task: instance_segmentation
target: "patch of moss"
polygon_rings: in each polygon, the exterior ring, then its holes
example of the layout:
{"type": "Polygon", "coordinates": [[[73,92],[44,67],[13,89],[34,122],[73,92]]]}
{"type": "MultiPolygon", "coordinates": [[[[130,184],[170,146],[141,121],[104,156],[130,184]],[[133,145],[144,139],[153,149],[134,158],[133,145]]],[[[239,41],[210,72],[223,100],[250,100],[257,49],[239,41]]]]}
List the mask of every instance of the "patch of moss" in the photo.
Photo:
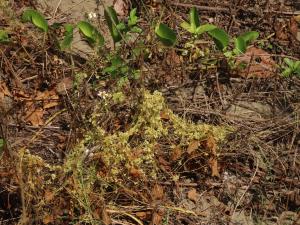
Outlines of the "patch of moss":
{"type": "MultiPolygon", "coordinates": [[[[93,131],[88,133],[85,138],[70,154],[67,161],[66,166],[74,169],[74,164],[78,168],[78,162],[83,163],[83,159],[88,146],[94,146],[90,157],[92,162],[97,163],[99,160],[103,163],[102,168],[101,179],[108,181],[118,181],[122,176],[122,179],[130,179],[130,171],[134,170],[139,172],[141,178],[147,176],[152,179],[156,177],[157,168],[155,157],[156,152],[155,147],[161,138],[173,138],[180,141],[181,145],[187,145],[194,140],[203,140],[211,135],[218,141],[222,141],[231,130],[227,127],[222,127],[205,124],[196,124],[186,120],[176,115],[166,106],[164,98],[160,92],[156,91],[152,94],[146,90],[141,90],[143,98],[136,116],[136,120],[132,123],[130,128],[123,132],[119,130],[112,134],[106,133],[102,127],[96,127],[93,131]],[[169,118],[166,122],[161,118],[161,113],[167,114],[169,118]],[[133,145],[132,137],[136,137],[133,145]]],[[[95,121],[100,114],[96,111],[92,117],[95,121]]],[[[92,124],[96,124],[94,121],[92,124]]]]}

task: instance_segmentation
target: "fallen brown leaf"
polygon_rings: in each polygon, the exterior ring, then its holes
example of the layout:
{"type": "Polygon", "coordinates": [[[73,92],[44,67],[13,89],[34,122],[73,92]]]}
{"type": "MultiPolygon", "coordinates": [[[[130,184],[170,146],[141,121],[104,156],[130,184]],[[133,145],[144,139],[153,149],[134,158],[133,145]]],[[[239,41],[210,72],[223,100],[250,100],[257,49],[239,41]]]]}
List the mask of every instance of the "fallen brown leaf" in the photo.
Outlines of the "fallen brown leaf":
{"type": "Polygon", "coordinates": [[[182,149],[181,148],[177,146],[178,147],[176,147],[172,150],[171,159],[173,161],[175,161],[179,159],[182,155],[182,149]]]}
{"type": "Polygon", "coordinates": [[[170,120],[170,118],[169,114],[163,111],[163,112],[160,113],[160,118],[164,120],[170,120]]]}
{"type": "Polygon", "coordinates": [[[117,14],[122,17],[126,16],[128,12],[128,8],[129,6],[127,2],[128,1],[122,0],[116,0],[113,6],[117,14]]]}
{"type": "Polygon", "coordinates": [[[73,80],[71,78],[67,77],[65,78],[64,78],[56,85],[55,89],[58,94],[65,94],[67,90],[71,89],[73,86],[73,80]]]}
{"type": "Polygon", "coordinates": [[[54,221],[54,216],[52,215],[46,215],[45,217],[44,215],[43,222],[45,224],[53,223],[54,221]]]}
{"type": "Polygon", "coordinates": [[[46,190],[44,194],[45,201],[48,202],[52,201],[54,198],[54,193],[52,191],[48,190],[46,190]]]}
{"type": "Polygon", "coordinates": [[[44,110],[40,108],[38,108],[36,109],[30,113],[27,113],[25,117],[25,121],[29,122],[34,126],[39,126],[44,125],[43,114],[44,116],[44,110]]]}
{"type": "Polygon", "coordinates": [[[152,216],[152,220],[150,224],[151,225],[161,225],[162,223],[163,213],[161,212],[154,212],[152,216]]]}
{"type": "Polygon", "coordinates": [[[238,69],[238,74],[243,77],[247,78],[250,77],[267,78],[275,75],[276,68],[276,64],[272,58],[271,58],[270,54],[263,50],[255,47],[251,47],[247,49],[246,53],[237,57],[236,61],[237,65],[242,64],[246,65],[243,69],[238,69]]]}
{"type": "Polygon", "coordinates": [[[281,22],[276,22],[274,25],[275,33],[275,37],[280,40],[283,41],[284,41],[288,40],[288,36],[286,31],[287,29],[287,27],[285,23],[281,22]]]}
{"type": "Polygon", "coordinates": [[[138,218],[142,220],[146,220],[148,217],[148,216],[147,212],[136,212],[136,214],[135,214],[138,218]]]}
{"type": "Polygon", "coordinates": [[[209,161],[210,167],[211,167],[212,175],[213,176],[219,177],[220,176],[219,171],[218,163],[217,158],[217,144],[215,140],[212,136],[209,136],[207,139],[206,144],[207,148],[211,153],[211,157],[209,161]]]}
{"type": "Polygon", "coordinates": [[[110,225],[112,222],[110,217],[105,208],[105,206],[102,210],[102,214],[101,218],[104,225],[110,225]]]}
{"type": "Polygon", "coordinates": [[[44,104],[43,107],[45,109],[53,108],[54,107],[58,105],[59,105],[59,101],[55,100],[54,101],[50,101],[50,102],[44,104]]]}
{"type": "Polygon", "coordinates": [[[195,202],[197,202],[198,196],[198,194],[195,188],[193,188],[189,191],[188,191],[187,195],[189,199],[195,202]]]}
{"type": "Polygon", "coordinates": [[[152,189],[151,193],[152,197],[152,200],[162,200],[164,196],[164,191],[163,187],[157,184],[155,184],[152,189]]]}
{"type": "Polygon", "coordinates": [[[295,18],[296,17],[291,17],[289,26],[290,30],[291,33],[294,38],[297,39],[298,29],[299,31],[298,27],[298,24],[295,18]]]}
{"type": "Polygon", "coordinates": [[[130,167],[129,174],[134,178],[139,178],[143,177],[143,174],[140,170],[133,167],[131,169],[130,167]]]}
{"type": "Polygon", "coordinates": [[[4,96],[7,96],[12,97],[12,95],[8,89],[5,83],[6,82],[0,82],[0,94],[4,96]]]}
{"type": "Polygon", "coordinates": [[[192,141],[189,145],[187,149],[187,153],[190,154],[191,154],[196,150],[198,149],[200,142],[197,140],[193,140],[195,141],[192,141]]]}

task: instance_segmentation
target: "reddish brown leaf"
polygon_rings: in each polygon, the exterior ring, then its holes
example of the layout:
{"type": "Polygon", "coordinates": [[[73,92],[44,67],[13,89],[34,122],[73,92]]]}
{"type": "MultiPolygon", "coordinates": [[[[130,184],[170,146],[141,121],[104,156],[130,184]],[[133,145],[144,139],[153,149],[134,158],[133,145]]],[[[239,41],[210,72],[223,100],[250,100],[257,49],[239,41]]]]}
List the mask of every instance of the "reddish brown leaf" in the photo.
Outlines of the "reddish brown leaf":
{"type": "Polygon", "coordinates": [[[63,79],[56,85],[55,89],[58,94],[62,94],[67,93],[65,92],[73,87],[73,80],[71,78],[67,77],[63,79]]]}
{"type": "Polygon", "coordinates": [[[132,167],[129,171],[129,173],[132,177],[137,178],[141,178],[143,175],[143,173],[138,169],[132,167]]]}
{"type": "Polygon", "coordinates": [[[191,154],[196,150],[197,150],[200,144],[201,143],[197,140],[193,140],[195,141],[192,141],[189,145],[187,149],[187,153],[190,154],[191,154]]]}
{"type": "Polygon", "coordinates": [[[48,190],[46,190],[44,194],[45,201],[48,202],[52,201],[54,198],[54,193],[52,191],[48,190]]]}
{"type": "Polygon", "coordinates": [[[158,212],[154,212],[152,216],[152,220],[150,224],[153,225],[161,225],[162,223],[163,213],[158,212]]]}
{"type": "Polygon", "coordinates": [[[212,175],[213,176],[219,177],[220,176],[219,171],[218,163],[217,158],[217,145],[215,139],[211,136],[209,136],[206,142],[206,145],[208,149],[211,153],[212,156],[211,157],[209,161],[210,167],[211,167],[212,175]]]}
{"type": "Polygon", "coordinates": [[[286,24],[281,22],[276,22],[274,25],[275,30],[275,34],[276,38],[282,41],[284,41],[288,40],[287,30],[286,28],[286,24]]]}
{"type": "Polygon", "coordinates": [[[178,160],[182,155],[182,149],[181,148],[177,146],[177,147],[174,148],[171,155],[171,160],[174,161],[178,160]]]}
{"type": "Polygon", "coordinates": [[[157,184],[156,183],[152,189],[151,193],[153,201],[154,200],[162,200],[164,196],[164,191],[163,187],[157,184]]]}
{"type": "Polygon", "coordinates": [[[45,224],[53,223],[54,221],[54,216],[52,215],[46,215],[45,217],[44,215],[43,222],[45,224]]]}
{"type": "Polygon", "coordinates": [[[247,49],[246,53],[238,57],[237,57],[236,61],[237,65],[241,65],[242,64],[246,66],[238,70],[238,74],[243,77],[247,78],[248,77],[252,77],[267,78],[273,76],[274,76],[276,69],[276,64],[269,54],[265,51],[261,49],[255,47],[251,47],[247,49]]]}
{"type": "Polygon", "coordinates": [[[59,101],[53,100],[55,101],[51,101],[49,102],[44,104],[43,107],[45,109],[51,108],[56,106],[59,105],[59,101]]]}
{"type": "Polygon", "coordinates": [[[102,216],[102,221],[104,225],[110,225],[112,222],[110,217],[105,208],[105,206],[102,210],[102,214],[101,218],[102,216]]]}
{"type": "Polygon", "coordinates": [[[295,18],[296,17],[291,17],[289,26],[290,30],[291,33],[294,38],[297,39],[297,35],[299,31],[298,26],[298,24],[295,18]]]}
{"type": "Polygon", "coordinates": [[[161,119],[166,120],[170,120],[170,118],[169,114],[163,111],[160,113],[160,115],[161,119]]]}
{"type": "Polygon", "coordinates": [[[8,89],[5,83],[4,82],[0,82],[0,94],[4,95],[2,96],[7,96],[12,97],[12,95],[8,89]]]}
{"type": "Polygon", "coordinates": [[[198,196],[198,194],[195,188],[193,188],[189,191],[188,191],[187,195],[189,199],[195,202],[197,202],[198,196]]]}
{"type": "Polygon", "coordinates": [[[39,126],[44,125],[43,114],[44,116],[44,110],[39,108],[38,108],[33,111],[34,112],[27,113],[25,117],[25,121],[29,122],[34,126],[39,126]]]}
{"type": "Polygon", "coordinates": [[[147,212],[137,212],[136,215],[139,219],[144,220],[146,220],[149,216],[147,212]]]}

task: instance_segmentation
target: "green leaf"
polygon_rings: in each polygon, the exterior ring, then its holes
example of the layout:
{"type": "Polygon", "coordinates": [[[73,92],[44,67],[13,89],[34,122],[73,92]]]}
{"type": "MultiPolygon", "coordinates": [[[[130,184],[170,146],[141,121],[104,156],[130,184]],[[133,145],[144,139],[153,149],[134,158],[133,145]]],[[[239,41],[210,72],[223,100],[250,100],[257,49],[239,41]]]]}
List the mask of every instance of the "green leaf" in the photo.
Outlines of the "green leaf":
{"type": "Polygon", "coordinates": [[[246,45],[248,46],[248,44],[252,41],[256,40],[259,36],[259,33],[255,31],[249,31],[247,32],[246,32],[239,36],[241,38],[244,40],[246,45]]]}
{"type": "Polygon", "coordinates": [[[37,11],[32,9],[27,9],[29,10],[24,11],[22,16],[22,20],[25,22],[32,22],[35,26],[39,28],[45,32],[49,31],[48,30],[48,24],[43,15],[41,14],[37,11]]]}
{"type": "Polygon", "coordinates": [[[282,76],[287,77],[288,77],[293,73],[292,69],[288,67],[287,69],[286,67],[282,73],[282,76]]]}
{"type": "Polygon", "coordinates": [[[196,30],[196,34],[200,35],[204,33],[212,30],[218,28],[214,25],[210,24],[206,24],[199,26],[196,30]]]}
{"type": "Polygon", "coordinates": [[[161,23],[160,23],[156,26],[155,31],[155,32],[157,36],[162,43],[167,46],[173,46],[175,44],[176,40],[176,33],[166,25],[161,23]]]}
{"type": "Polygon", "coordinates": [[[60,41],[59,45],[61,50],[69,49],[71,46],[71,44],[73,40],[73,32],[74,28],[73,25],[69,24],[66,24],[65,27],[65,34],[64,34],[65,36],[63,40],[61,41],[60,41]]]}
{"type": "Polygon", "coordinates": [[[118,24],[116,25],[118,26],[116,26],[119,31],[125,31],[127,29],[125,23],[121,22],[118,24]]]}
{"type": "Polygon", "coordinates": [[[130,30],[131,32],[140,34],[141,32],[142,34],[142,29],[141,28],[137,26],[133,26],[130,30]]]}
{"type": "Polygon", "coordinates": [[[77,26],[80,31],[85,37],[89,43],[93,45],[95,44],[98,46],[102,46],[104,43],[104,39],[103,37],[97,29],[88,22],[84,21],[80,21],[77,25],[77,26]]]}
{"type": "Polygon", "coordinates": [[[128,22],[128,26],[131,27],[136,25],[138,20],[138,17],[136,16],[137,8],[135,8],[131,10],[129,15],[128,22]]]}
{"type": "Polygon", "coordinates": [[[208,31],[208,33],[213,39],[216,45],[219,50],[222,50],[228,46],[229,40],[229,36],[223,29],[217,28],[210,31],[208,31]]]}
{"type": "Polygon", "coordinates": [[[114,42],[118,42],[122,40],[122,37],[120,32],[117,27],[118,23],[119,25],[119,21],[117,15],[117,14],[113,7],[109,6],[111,7],[107,7],[104,12],[106,21],[112,37],[114,42]]]}
{"type": "Polygon", "coordinates": [[[234,52],[237,56],[238,55],[242,53],[245,53],[247,48],[247,46],[245,41],[242,37],[238,36],[240,37],[235,38],[234,43],[235,43],[235,47],[234,52]]]}
{"type": "Polygon", "coordinates": [[[4,139],[0,138],[0,157],[2,154],[4,149],[5,141],[4,139]]]}
{"type": "Polygon", "coordinates": [[[8,33],[4,30],[0,30],[0,43],[5,43],[9,42],[9,40],[8,33]]]}
{"type": "Polygon", "coordinates": [[[285,58],[283,59],[286,64],[291,68],[295,67],[294,66],[294,61],[288,58],[285,58]]]}
{"type": "Polygon", "coordinates": [[[294,64],[294,68],[296,69],[300,69],[300,61],[296,61],[294,64]]]}
{"type": "Polygon", "coordinates": [[[124,63],[123,59],[119,56],[114,56],[116,57],[112,58],[111,62],[113,66],[119,67],[120,66],[124,63]]]}
{"type": "Polygon", "coordinates": [[[193,29],[192,31],[191,26],[188,22],[185,21],[181,23],[180,26],[184,29],[191,33],[193,33],[193,29]]]}
{"type": "Polygon", "coordinates": [[[192,7],[189,14],[190,24],[191,29],[193,32],[191,33],[195,33],[197,28],[200,26],[200,21],[198,13],[196,8],[194,7],[192,7]]]}

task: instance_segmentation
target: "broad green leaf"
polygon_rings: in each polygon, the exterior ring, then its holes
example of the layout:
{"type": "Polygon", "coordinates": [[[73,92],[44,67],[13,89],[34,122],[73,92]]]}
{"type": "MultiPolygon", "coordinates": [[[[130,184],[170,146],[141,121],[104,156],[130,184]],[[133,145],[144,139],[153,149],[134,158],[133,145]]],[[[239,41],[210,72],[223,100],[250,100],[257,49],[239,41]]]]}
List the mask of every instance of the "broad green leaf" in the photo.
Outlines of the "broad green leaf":
{"type": "Polygon", "coordinates": [[[299,68],[300,70],[300,61],[296,61],[294,64],[294,68],[297,69],[299,68]]]}
{"type": "Polygon", "coordinates": [[[32,22],[35,26],[39,28],[45,32],[49,31],[48,30],[48,24],[43,15],[41,15],[38,11],[31,9],[25,10],[22,16],[22,20],[25,22],[32,22]]]}
{"type": "Polygon", "coordinates": [[[120,30],[118,30],[117,25],[119,24],[119,20],[118,19],[117,14],[113,7],[107,7],[104,12],[106,21],[112,37],[114,42],[118,42],[122,40],[122,37],[120,33],[120,30]]]}
{"type": "Polygon", "coordinates": [[[294,66],[294,61],[288,58],[284,58],[284,62],[291,68],[295,67],[294,66]]]}
{"type": "Polygon", "coordinates": [[[259,33],[255,31],[248,31],[250,32],[246,32],[239,36],[241,38],[244,40],[246,45],[248,46],[248,44],[252,41],[256,40],[259,36],[259,33]]]}
{"type": "Polygon", "coordinates": [[[218,28],[214,25],[210,24],[206,24],[199,26],[196,30],[196,34],[200,35],[204,33],[212,30],[218,28]]]}
{"type": "Polygon", "coordinates": [[[122,65],[124,63],[123,59],[119,56],[114,56],[116,57],[112,58],[111,62],[113,66],[117,66],[117,67],[122,65]]]}
{"type": "Polygon", "coordinates": [[[294,70],[297,75],[300,76],[300,61],[296,61],[294,64],[294,70]]]}
{"type": "Polygon", "coordinates": [[[136,33],[142,33],[142,29],[141,28],[137,26],[133,26],[130,30],[131,32],[136,33]]]}
{"type": "Polygon", "coordinates": [[[121,22],[118,24],[116,25],[118,26],[116,26],[119,31],[125,31],[127,29],[125,23],[121,22]]]}
{"type": "Polygon", "coordinates": [[[247,46],[245,41],[242,37],[238,36],[240,37],[235,38],[234,43],[235,43],[235,47],[234,52],[238,55],[242,53],[245,53],[246,51],[247,46]]]}
{"type": "Polygon", "coordinates": [[[192,7],[189,14],[190,24],[191,29],[195,34],[196,30],[200,25],[200,21],[198,13],[196,8],[194,7],[192,7]]]}
{"type": "Polygon", "coordinates": [[[97,29],[88,22],[84,21],[80,21],[77,25],[77,26],[80,31],[85,37],[90,44],[95,44],[98,46],[102,46],[104,43],[104,39],[103,37],[97,29]]]}
{"type": "Polygon", "coordinates": [[[5,140],[1,138],[0,139],[0,157],[2,155],[5,143],[5,140]]]}
{"type": "Polygon", "coordinates": [[[4,30],[0,30],[0,43],[5,43],[9,42],[9,40],[8,33],[4,30]]]}
{"type": "Polygon", "coordinates": [[[131,10],[129,15],[128,22],[128,26],[131,27],[136,25],[138,20],[138,17],[136,15],[137,8],[135,8],[131,10]]]}
{"type": "Polygon", "coordinates": [[[176,40],[176,33],[166,25],[161,23],[160,23],[156,26],[155,31],[155,32],[157,36],[162,43],[167,46],[173,46],[175,44],[176,40]]]}
{"type": "Polygon", "coordinates": [[[59,45],[60,45],[60,49],[62,50],[69,49],[71,46],[71,44],[73,40],[73,33],[74,27],[70,24],[66,24],[65,27],[65,34],[64,34],[65,36],[63,40],[61,41],[59,45]]]}
{"type": "Polygon", "coordinates": [[[229,36],[223,29],[217,28],[210,31],[208,31],[208,33],[213,39],[215,43],[219,50],[222,50],[228,46],[229,40],[229,36]]]}
{"type": "Polygon", "coordinates": [[[282,73],[282,76],[287,77],[288,77],[293,73],[292,69],[288,67],[287,69],[286,67],[282,73]]]}
{"type": "Polygon", "coordinates": [[[184,29],[191,33],[193,33],[193,29],[192,31],[191,26],[188,22],[185,21],[181,23],[180,26],[184,29]]]}

